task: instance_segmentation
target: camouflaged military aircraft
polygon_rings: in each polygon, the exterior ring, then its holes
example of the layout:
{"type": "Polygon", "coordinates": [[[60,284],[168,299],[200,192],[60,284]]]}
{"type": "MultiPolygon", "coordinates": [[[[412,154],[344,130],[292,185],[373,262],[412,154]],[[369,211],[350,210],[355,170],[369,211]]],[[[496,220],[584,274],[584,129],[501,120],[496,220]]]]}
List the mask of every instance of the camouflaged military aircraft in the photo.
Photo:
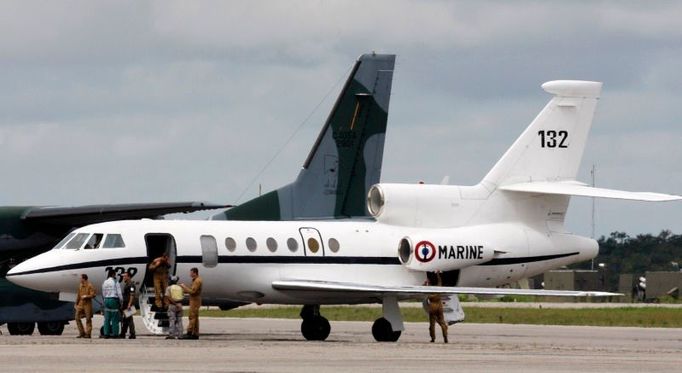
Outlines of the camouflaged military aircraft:
{"type": "MultiPolygon", "coordinates": [[[[265,220],[332,219],[369,216],[364,207],[364,200],[370,186],[379,182],[381,170],[395,55],[365,54],[357,60],[295,182],[213,216],[213,220],[265,220]]],[[[92,223],[124,219],[151,218],[174,212],[188,212],[206,208],[226,207],[190,203],[178,204],[103,205],[66,208],[27,208],[12,207],[0,208],[0,253],[3,277],[0,281],[2,296],[0,303],[0,324],[7,323],[11,334],[31,334],[37,321],[40,334],[61,334],[65,321],[73,319],[73,304],[60,301],[43,293],[19,287],[5,280],[4,276],[10,268],[25,259],[45,251],[75,228],[92,223]]],[[[204,302],[227,308],[245,304],[245,302],[213,297],[204,302]]],[[[102,249],[108,248],[104,239],[102,249]]],[[[123,267],[114,266],[120,273],[123,267]]],[[[74,279],[72,288],[78,283],[74,279]]]]}
{"type": "Polygon", "coordinates": [[[354,66],[327,120],[294,182],[260,197],[239,205],[214,216],[212,220],[258,220],[262,221],[331,218],[342,218],[368,216],[365,206],[365,199],[369,188],[380,180],[387,120],[395,59],[395,55],[366,54],[360,57],[354,66]]]}

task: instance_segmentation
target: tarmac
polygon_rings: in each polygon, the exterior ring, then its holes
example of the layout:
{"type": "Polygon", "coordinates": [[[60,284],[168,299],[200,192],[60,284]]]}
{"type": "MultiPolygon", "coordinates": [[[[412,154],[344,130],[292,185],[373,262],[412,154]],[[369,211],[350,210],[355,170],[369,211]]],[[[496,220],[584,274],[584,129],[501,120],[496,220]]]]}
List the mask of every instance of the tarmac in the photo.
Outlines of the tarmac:
{"type": "MultiPolygon", "coordinates": [[[[438,371],[571,372],[606,372],[679,371],[682,366],[682,329],[612,327],[551,326],[462,323],[450,327],[450,344],[443,344],[439,329],[436,343],[429,343],[428,323],[408,323],[399,341],[395,343],[378,343],[371,337],[371,322],[332,322],[332,332],[325,342],[306,342],[300,334],[300,320],[217,318],[201,318],[202,335],[200,340],[169,340],[148,333],[137,318],[138,338],[134,340],[110,339],[77,340],[75,324],[67,325],[62,336],[39,336],[37,330],[33,336],[10,336],[5,326],[0,327],[0,356],[3,372],[43,371],[147,371],[182,371],[195,370],[207,372],[295,372],[307,371],[324,372],[438,371]]],[[[103,319],[98,315],[94,320],[95,328],[99,328],[103,319]]]]}

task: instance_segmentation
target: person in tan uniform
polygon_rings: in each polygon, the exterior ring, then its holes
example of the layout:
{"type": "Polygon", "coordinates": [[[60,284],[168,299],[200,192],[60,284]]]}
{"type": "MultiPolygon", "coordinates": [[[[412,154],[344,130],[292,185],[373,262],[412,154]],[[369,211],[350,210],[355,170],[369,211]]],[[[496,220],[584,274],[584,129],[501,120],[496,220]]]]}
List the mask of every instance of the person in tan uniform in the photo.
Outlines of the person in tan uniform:
{"type": "Polygon", "coordinates": [[[81,274],[80,284],[78,289],[76,302],[75,305],[75,317],[77,326],[79,331],[79,336],[76,338],[91,338],[93,309],[92,306],[92,300],[96,295],[94,286],[89,282],[87,274],[81,274]],[[84,329],[81,318],[86,317],[86,328],[84,329]]]}
{"type": "Polygon", "coordinates": [[[201,305],[201,294],[203,282],[196,267],[190,269],[190,276],[192,279],[192,284],[191,288],[184,284],[180,284],[184,291],[189,294],[189,305],[190,309],[189,314],[189,323],[186,334],[181,337],[183,339],[199,339],[199,309],[201,305]]]}
{"type": "Polygon", "coordinates": [[[165,291],[168,286],[168,270],[170,266],[168,255],[164,253],[164,254],[156,258],[150,263],[148,267],[153,273],[153,280],[155,292],[155,307],[152,311],[158,311],[164,309],[168,305],[164,298],[165,291]]]}
{"type": "MultiPolygon", "coordinates": [[[[441,295],[439,294],[433,294],[428,297],[429,328],[429,331],[432,343],[435,342],[435,323],[437,323],[441,326],[444,343],[448,343],[448,339],[447,334],[448,326],[444,318],[444,313],[441,295]]],[[[435,275],[436,279],[436,286],[442,286],[442,281],[440,273],[436,271],[435,275]]],[[[433,284],[428,279],[427,280],[427,284],[433,284]]]]}

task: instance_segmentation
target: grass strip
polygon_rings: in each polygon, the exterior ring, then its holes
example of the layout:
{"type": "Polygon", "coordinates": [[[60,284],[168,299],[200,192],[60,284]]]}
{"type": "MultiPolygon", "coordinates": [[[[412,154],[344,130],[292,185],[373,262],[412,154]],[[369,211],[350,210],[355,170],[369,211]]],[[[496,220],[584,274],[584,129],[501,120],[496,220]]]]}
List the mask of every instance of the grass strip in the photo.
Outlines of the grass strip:
{"type": "MultiPolygon", "coordinates": [[[[599,308],[583,309],[493,308],[463,307],[467,318],[464,322],[479,323],[495,323],[518,324],[608,326],[649,327],[682,328],[682,309],[676,308],[599,308]]],[[[238,309],[226,311],[210,310],[201,310],[200,315],[207,317],[269,318],[299,319],[300,307],[285,307],[252,309],[238,309]]],[[[381,308],[360,306],[348,307],[321,306],[321,313],[331,321],[373,321],[382,315],[381,308]]],[[[402,308],[401,312],[405,322],[427,322],[428,318],[425,312],[419,308],[402,308]]]]}

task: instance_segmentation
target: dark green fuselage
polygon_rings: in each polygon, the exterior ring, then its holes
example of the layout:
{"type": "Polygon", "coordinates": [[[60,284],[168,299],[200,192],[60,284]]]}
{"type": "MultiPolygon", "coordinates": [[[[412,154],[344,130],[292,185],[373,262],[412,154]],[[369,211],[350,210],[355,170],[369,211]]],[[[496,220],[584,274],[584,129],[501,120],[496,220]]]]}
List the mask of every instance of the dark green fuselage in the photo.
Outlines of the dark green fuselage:
{"type": "Polygon", "coordinates": [[[74,318],[72,304],[58,301],[54,295],[36,291],[21,287],[6,280],[5,275],[13,265],[50,249],[73,228],[28,222],[23,217],[36,207],[33,206],[0,207],[0,324],[12,322],[27,322],[65,320],[74,318]]]}

